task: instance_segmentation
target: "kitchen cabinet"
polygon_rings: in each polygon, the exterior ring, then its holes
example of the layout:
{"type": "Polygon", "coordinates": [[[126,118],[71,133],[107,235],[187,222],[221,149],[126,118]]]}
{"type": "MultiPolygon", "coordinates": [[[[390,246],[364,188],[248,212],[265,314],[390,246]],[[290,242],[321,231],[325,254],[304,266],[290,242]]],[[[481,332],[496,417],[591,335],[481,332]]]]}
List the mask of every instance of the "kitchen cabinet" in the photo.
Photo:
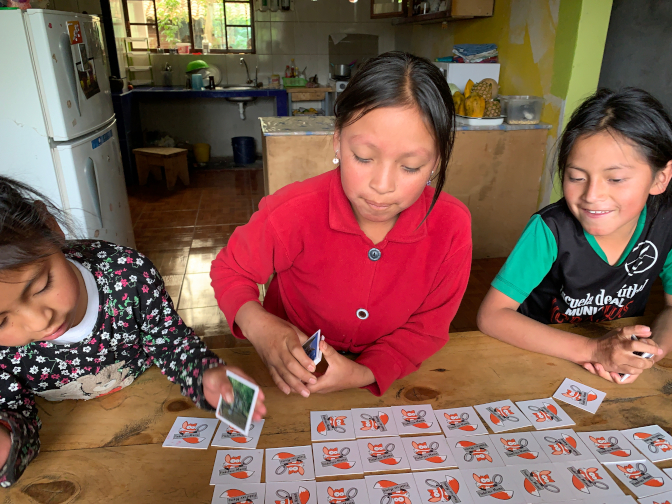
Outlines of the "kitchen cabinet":
{"type": "Polygon", "coordinates": [[[371,19],[389,18],[396,17],[407,17],[407,10],[408,0],[371,0],[371,13],[370,15],[371,19]]]}
{"type": "MultiPolygon", "coordinates": [[[[494,12],[494,0],[408,0],[408,3],[403,11],[395,14],[392,25],[415,23],[421,24],[440,23],[465,19],[469,19],[477,17],[491,17],[494,12]]],[[[393,17],[392,15],[378,15],[377,17],[393,17]]],[[[374,17],[373,12],[374,3],[372,1],[372,18],[374,17]]]]}

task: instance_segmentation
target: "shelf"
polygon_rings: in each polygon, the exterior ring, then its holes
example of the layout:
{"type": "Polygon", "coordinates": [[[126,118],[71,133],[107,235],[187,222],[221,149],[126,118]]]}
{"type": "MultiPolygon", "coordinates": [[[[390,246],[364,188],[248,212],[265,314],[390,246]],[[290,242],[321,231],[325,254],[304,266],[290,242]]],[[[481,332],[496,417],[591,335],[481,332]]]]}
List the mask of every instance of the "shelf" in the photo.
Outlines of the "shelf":
{"type": "Polygon", "coordinates": [[[392,25],[417,24],[427,24],[447,22],[469,19],[472,19],[477,16],[452,16],[450,11],[444,11],[433,13],[416,15],[404,18],[397,18],[392,21],[392,25]]]}
{"type": "Polygon", "coordinates": [[[134,86],[142,86],[149,85],[153,84],[153,80],[132,80],[128,82],[134,86]]]}
{"type": "Polygon", "coordinates": [[[128,66],[126,67],[129,71],[134,72],[148,71],[152,70],[152,66],[128,66]]]}
{"type": "Polygon", "coordinates": [[[149,39],[148,38],[136,37],[126,37],[124,40],[128,42],[148,42],[149,39]]]}

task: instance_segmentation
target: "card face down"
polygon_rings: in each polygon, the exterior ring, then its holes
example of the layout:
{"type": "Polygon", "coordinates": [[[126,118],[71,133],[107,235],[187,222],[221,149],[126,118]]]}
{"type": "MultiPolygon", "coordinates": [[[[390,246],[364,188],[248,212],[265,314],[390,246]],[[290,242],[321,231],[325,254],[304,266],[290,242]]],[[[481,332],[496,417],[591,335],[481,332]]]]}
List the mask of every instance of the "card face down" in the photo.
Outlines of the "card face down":
{"type": "Polygon", "coordinates": [[[286,482],[266,482],[266,491],[265,504],[318,504],[316,485],[316,481],[298,481],[286,482]]]}
{"type": "Polygon", "coordinates": [[[265,462],[265,482],[294,481],[311,480],[315,479],[314,466],[312,452],[312,446],[309,445],[305,446],[301,446],[266,449],[265,462]]]}
{"type": "Polygon", "coordinates": [[[658,462],[672,459],[672,437],[663,429],[657,425],[642,427],[620,431],[641,453],[642,453],[650,460],[654,462],[658,462]]]}
{"type": "Polygon", "coordinates": [[[317,496],[318,504],[369,504],[368,490],[364,479],[351,479],[349,480],[341,480],[321,482],[317,482],[317,496]]]}
{"type": "Polygon", "coordinates": [[[527,427],[531,427],[532,425],[517,407],[509,400],[504,400],[478,405],[474,407],[478,413],[488,424],[495,434],[496,433],[527,427]]]}
{"type": "Polygon", "coordinates": [[[358,445],[356,441],[333,441],[335,442],[316,443],[312,445],[315,468],[315,474],[316,478],[327,477],[337,477],[347,475],[363,475],[363,467],[360,456],[358,445]]]}
{"type": "Polygon", "coordinates": [[[439,502],[445,502],[467,504],[473,504],[473,500],[463,476],[459,470],[458,469],[448,470],[425,472],[417,472],[413,473],[416,485],[423,504],[433,504],[439,502]]]}
{"type": "Polygon", "coordinates": [[[355,440],[355,432],[351,410],[336,410],[332,411],[310,411],[311,431],[311,442],[321,442],[331,440],[355,440]]]}
{"type": "Polygon", "coordinates": [[[236,429],[222,422],[219,427],[212,441],[212,446],[225,448],[244,449],[256,449],[265,420],[256,422],[252,422],[247,436],[246,436],[236,429]]]}
{"type": "Polygon", "coordinates": [[[192,417],[177,417],[162,446],[166,447],[199,449],[207,449],[216,427],[219,422],[217,419],[192,417]]]}
{"type": "Polygon", "coordinates": [[[352,418],[354,423],[356,438],[380,437],[389,436],[397,436],[398,432],[391,407],[381,407],[379,408],[357,408],[351,410],[352,418]]]}
{"type": "Polygon", "coordinates": [[[590,387],[570,379],[566,378],[554,394],[553,398],[582,409],[592,414],[596,413],[597,410],[606,396],[606,393],[590,387]]]}
{"type": "Polygon", "coordinates": [[[461,408],[456,408],[440,410],[435,410],[435,415],[441,427],[446,438],[471,436],[480,435],[488,435],[488,430],[481,421],[473,407],[463,407],[461,408]]]}
{"type": "Polygon", "coordinates": [[[210,482],[211,485],[238,483],[260,483],[263,462],[263,450],[219,450],[217,454],[210,482]]]}
{"type": "Polygon", "coordinates": [[[400,436],[411,435],[437,434],[441,433],[441,429],[435,417],[432,406],[428,404],[422,404],[424,405],[393,406],[392,409],[398,431],[400,436]]]}
{"type": "Polygon", "coordinates": [[[365,474],[366,473],[401,472],[410,470],[410,464],[402,443],[402,439],[398,436],[394,437],[372,438],[359,439],[357,441],[365,474]]]}

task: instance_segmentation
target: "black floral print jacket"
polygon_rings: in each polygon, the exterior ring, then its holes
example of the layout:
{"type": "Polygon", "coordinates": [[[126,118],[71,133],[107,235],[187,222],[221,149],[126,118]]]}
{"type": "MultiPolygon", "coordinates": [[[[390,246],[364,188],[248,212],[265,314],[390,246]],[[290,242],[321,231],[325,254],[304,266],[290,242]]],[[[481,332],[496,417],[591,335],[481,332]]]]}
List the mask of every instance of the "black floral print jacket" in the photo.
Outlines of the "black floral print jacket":
{"type": "Polygon", "coordinates": [[[11,431],[12,445],[8,460],[0,472],[0,485],[6,488],[16,481],[40,449],[39,430],[41,425],[34,399],[34,393],[50,400],[75,399],[89,399],[114,392],[126,386],[154,363],[170,381],[180,384],[182,394],[188,397],[200,408],[211,409],[203,396],[202,379],[204,371],[223,363],[182,321],[165,289],[162,278],[149,259],[135,250],[101,241],[72,241],[63,250],[66,257],[81,264],[93,273],[97,283],[100,301],[98,317],[94,331],[80,343],[60,345],[49,342],[36,342],[20,347],[0,347],[0,422],[11,431]]]}

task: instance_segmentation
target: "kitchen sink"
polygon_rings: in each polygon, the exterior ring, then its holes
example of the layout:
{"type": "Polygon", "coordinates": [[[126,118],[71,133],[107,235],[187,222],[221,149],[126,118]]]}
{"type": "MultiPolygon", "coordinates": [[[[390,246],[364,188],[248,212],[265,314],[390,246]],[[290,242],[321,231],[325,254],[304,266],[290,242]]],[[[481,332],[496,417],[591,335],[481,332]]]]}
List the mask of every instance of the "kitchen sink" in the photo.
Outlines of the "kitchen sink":
{"type": "MultiPolygon", "coordinates": [[[[253,85],[229,85],[227,86],[217,87],[216,90],[235,91],[246,91],[259,89],[253,85]]],[[[252,102],[256,100],[256,97],[252,96],[243,96],[239,97],[227,97],[226,99],[227,101],[240,103],[241,102],[252,102]]]]}

